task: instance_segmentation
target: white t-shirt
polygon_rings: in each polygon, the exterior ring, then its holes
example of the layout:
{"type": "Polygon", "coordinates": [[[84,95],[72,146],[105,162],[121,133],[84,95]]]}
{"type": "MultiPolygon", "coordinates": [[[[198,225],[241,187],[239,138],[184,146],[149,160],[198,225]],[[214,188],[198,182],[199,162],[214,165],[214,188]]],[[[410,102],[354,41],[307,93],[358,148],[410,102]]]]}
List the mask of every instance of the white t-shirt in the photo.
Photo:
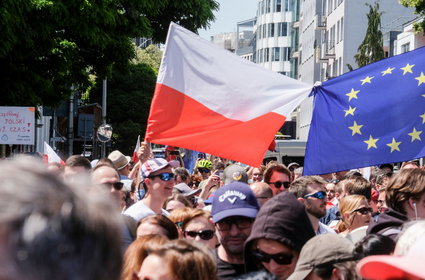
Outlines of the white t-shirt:
{"type": "MultiPolygon", "coordinates": [[[[137,222],[146,217],[151,215],[155,215],[156,214],[152,209],[145,205],[143,201],[138,201],[127,209],[128,210],[125,210],[123,214],[132,217],[137,222]]],[[[168,217],[169,213],[165,210],[161,208],[161,214],[168,217]]]]}

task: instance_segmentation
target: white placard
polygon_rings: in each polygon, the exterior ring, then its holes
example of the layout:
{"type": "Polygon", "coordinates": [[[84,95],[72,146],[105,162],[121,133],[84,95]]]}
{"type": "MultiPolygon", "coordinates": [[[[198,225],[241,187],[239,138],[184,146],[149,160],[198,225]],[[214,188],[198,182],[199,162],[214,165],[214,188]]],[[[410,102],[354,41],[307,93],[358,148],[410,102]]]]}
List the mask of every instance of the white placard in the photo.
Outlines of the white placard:
{"type": "Polygon", "coordinates": [[[13,144],[34,145],[35,115],[35,107],[14,107],[0,106],[0,144],[13,144]]]}

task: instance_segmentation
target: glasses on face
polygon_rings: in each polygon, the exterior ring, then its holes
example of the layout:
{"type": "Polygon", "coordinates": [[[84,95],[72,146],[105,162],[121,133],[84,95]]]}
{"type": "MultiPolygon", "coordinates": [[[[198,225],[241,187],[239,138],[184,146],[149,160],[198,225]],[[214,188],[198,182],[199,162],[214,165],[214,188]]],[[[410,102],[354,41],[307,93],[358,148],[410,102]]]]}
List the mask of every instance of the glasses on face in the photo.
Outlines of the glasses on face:
{"type": "Polygon", "coordinates": [[[290,182],[288,181],[285,182],[281,181],[277,181],[275,182],[268,182],[268,184],[272,184],[277,188],[279,189],[280,188],[283,186],[286,189],[288,189],[290,185],[290,182]]]}
{"type": "Polygon", "coordinates": [[[369,207],[363,207],[358,209],[357,209],[353,211],[353,213],[356,212],[358,212],[363,215],[368,214],[373,212],[373,209],[369,207]]]}
{"type": "Polygon", "coordinates": [[[292,263],[293,255],[293,254],[288,253],[268,254],[257,249],[258,250],[253,251],[252,254],[258,261],[268,263],[273,259],[277,264],[282,265],[288,265],[292,263]]]}
{"type": "Polygon", "coordinates": [[[225,219],[220,221],[216,223],[217,229],[220,231],[226,231],[230,230],[232,225],[234,225],[240,230],[249,228],[252,224],[253,223],[253,219],[247,218],[239,218],[235,219],[234,218],[230,219],[225,219]]]}
{"type": "Polygon", "coordinates": [[[373,209],[369,207],[364,207],[357,209],[353,211],[353,213],[358,212],[363,215],[365,215],[373,212],[373,209]]]}
{"type": "Polygon", "coordinates": [[[158,177],[163,181],[169,181],[174,178],[174,174],[172,173],[162,173],[155,175],[151,175],[146,178],[153,178],[158,177]]]}
{"type": "Polygon", "coordinates": [[[121,191],[124,185],[122,182],[116,182],[114,183],[104,183],[102,184],[110,189],[112,189],[112,188],[119,191],[120,189],[121,191]]]}
{"type": "Polygon", "coordinates": [[[325,199],[326,197],[326,192],[324,191],[319,191],[312,194],[306,195],[305,194],[304,198],[308,198],[311,197],[319,199],[325,199]]]}
{"type": "Polygon", "coordinates": [[[210,169],[202,168],[198,168],[198,171],[201,173],[209,173],[210,171],[210,169]]]}
{"type": "Polygon", "coordinates": [[[213,238],[214,236],[214,231],[212,230],[202,230],[200,231],[186,231],[184,232],[184,236],[187,238],[195,239],[198,235],[202,240],[209,240],[213,238]]]}

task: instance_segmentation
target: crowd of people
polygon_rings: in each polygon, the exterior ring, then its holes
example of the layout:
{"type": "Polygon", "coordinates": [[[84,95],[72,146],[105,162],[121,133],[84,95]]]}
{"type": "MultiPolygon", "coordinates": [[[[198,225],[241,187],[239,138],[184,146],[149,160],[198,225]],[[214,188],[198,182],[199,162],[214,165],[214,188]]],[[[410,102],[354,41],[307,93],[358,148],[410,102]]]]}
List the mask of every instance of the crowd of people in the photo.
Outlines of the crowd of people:
{"type": "Polygon", "coordinates": [[[134,163],[119,151],[113,151],[105,158],[92,161],[77,155],[69,157],[63,166],[57,163],[43,164],[41,159],[24,157],[0,161],[0,279],[119,279],[123,280],[244,279],[378,279],[425,279],[425,271],[421,266],[425,251],[425,183],[425,168],[414,161],[403,163],[398,171],[388,164],[361,170],[352,170],[314,176],[302,176],[302,165],[295,163],[284,165],[273,161],[258,167],[243,166],[218,157],[198,158],[191,173],[178,161],[153,157],[148,144],[143,143],[138,152],[138,162],[134,163]]]}

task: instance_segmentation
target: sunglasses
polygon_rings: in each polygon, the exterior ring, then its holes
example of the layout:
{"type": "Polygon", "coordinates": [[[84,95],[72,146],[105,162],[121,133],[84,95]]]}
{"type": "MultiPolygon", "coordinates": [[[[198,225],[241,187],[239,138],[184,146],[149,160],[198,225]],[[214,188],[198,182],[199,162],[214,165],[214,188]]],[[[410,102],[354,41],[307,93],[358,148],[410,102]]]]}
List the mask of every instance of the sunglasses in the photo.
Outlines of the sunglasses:
{"type": "Polygon", "coordinates": [[[305,194],[304,198],[314,197],[313,198],[321,199],[325,199],[326,197],[326,192],[324,191],[319,191],[317,192],[312,194],[306,195],[305,194]]]}
{"type": "Polygon", "coordinates": [[[369,207],[363,207],[358,209],[357,209],[353,211],[353,213],[355,212],[359,212],[360,214],[365,215],[373,212],[373,209],[369,207]]]}
{"type": "Polygon", "coordinates": [[[210,171],[210,169],[202,168],[198,168],[198,171],[201,173],[209,173],[210,171]]]}
{"type": "Polygon", "coordinates": [[[272,258],[277,264],[282,265],[288,265],[292,263],[293,255],[293,254],[288,253],[268,254],[257,249],[258,250],[253,251],[252,254],[259,262],[269,263],[272,258]]]}
{"type": "Polygon", "coordinates": [[[158,177],[163,181],[169,181],[175,177],[173,173],[162,173],[155,175],[151,175],[146,178],[153,178],[158,177]]]}
{"type": "Polygon", "coordinates": [[[119,191],[120,189],[121,191],[124,185],[122,182],[116,182],[114,183],[104,183],[102,184],[110,189],[112,189],[112,188],[119,191]]]}
{"type": "Polygon", "coordinates": [[[273,184],[277,189],[278,187],[278,189],[282,187],[282,184],[284,188],[287,189],[290,187],[290,182],[288,181],[284,182],[280,181],[275,181],[277,182],[268,182],[268,184],[273,184]]]}
{"type": "Polygon", "coordinates": [[[213,238],[215,233],[213,230],[202,230],[200,231],[184,231],[184,236],[187,238],[195,239],[198,235],[202,240],[209,240],[213,238]]]}
{"type": "Polygon", "coordinates": [[[246,229],[250,227],[252,224],[254,220],[253,219],[245,218],[239,218],[235,219],[234,218],[230,219],[225,219],[220,221],[216,223],[217,229],[220,231],[226,231],[230,230],[232,225],[236,225],[236,227],[240,230],[246,229]]]}

